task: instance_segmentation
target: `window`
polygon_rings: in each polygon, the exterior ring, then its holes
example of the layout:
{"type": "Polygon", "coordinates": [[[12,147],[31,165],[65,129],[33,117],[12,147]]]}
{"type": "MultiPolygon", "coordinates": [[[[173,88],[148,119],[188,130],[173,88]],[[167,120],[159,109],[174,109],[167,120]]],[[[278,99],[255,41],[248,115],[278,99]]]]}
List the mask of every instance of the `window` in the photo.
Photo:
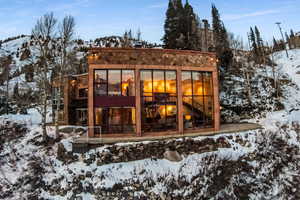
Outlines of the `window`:
{"type": "Polygon", "coordinates": [[[64,102],[64,87],[62,86],[63,87],[58,88],[60,87],[53,87],[52,90],[52,104],[56,106],[57,105],[59,104],[57,103],[60,103],[60,106],[63,106],[64,102]],[[60,102],[59,102],[58,101],[59,95],[60,97],[60,102]]]}
{"type": "Polygon", "coordinates": [[[177,96],[176,71],[168,70],[141,70],[141,99],[142,131],[145,132],[155,132],[171,130],[177,130],[177,96]]]}
{"type": "Polygon", "coordinates": [[[135,96],[135,85],[134,74],[134,70],[112,70],[108,69],[110,70],[95,70],[94,83],[94,92],[95,96],[135,96]]]}
{"type": "Polygon", "coordinates": [[[88,119],[87,108],[78,108],[80,109],[76,109],[77,122],[75,123],[78,125],[87,125],[88,119]]]}
{"type": "MultiPolygon", "coordinates": [[[[95,108],[95,126],[101,126],[101,132],[104,134],[111,133],[109,134],[120,133],[134,133],[135,131],[135,108],[131,107],[111,107],[109,108],[95,108]]],[[[95,129],[97,134],[101,133],[96,131],[100,129],[95,129]]]]}
{"type": "Polygon", "coordinates": [[[88,96],[88,88],[81,88],[78,90],[78,94],[79,98],[87,98],[88,96]]]}
{"type": "Polygon", "coordinates": [[[184,129],[202,128],[207,127],[212,127],[212,123],[213,117],[212,118],[213,107],[212,84],[212,73],[208,72],[186,71],[182,71],[182,79],[183,101],[183,113],[184,129]]]}
{"type": "Polygon", "coordinates": [[[94,90],[95,96],[103,96],[107,95],[107,70],[95,70],[94,83],[95,81],[94,90]]]}
{"type": "Polygon", "coordinates": [[[122,96],[135,96],[135,88],[134,75],[134,71],[132,70],[122,70],[122,96]]]}
{"type": "Polygon", "coordinates": [[[121,70],[108,70],[108,95],[111,96],[120,96],[121,94],[121,70]]]}

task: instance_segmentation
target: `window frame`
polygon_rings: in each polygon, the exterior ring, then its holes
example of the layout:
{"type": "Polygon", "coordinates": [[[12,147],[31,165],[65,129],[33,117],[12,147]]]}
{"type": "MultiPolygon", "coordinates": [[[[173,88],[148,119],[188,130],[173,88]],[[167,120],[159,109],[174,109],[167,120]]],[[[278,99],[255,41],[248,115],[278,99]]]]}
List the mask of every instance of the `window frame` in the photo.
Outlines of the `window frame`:
{"type": "MultiPolygon", "coordinates": [[[[192,124],[193,122],[192,128],[185,128],[184,126],[184,130],[196,129],[203,128],[211,127],[212,128],[214,126],[213,121],[214,116],[213,115],[213,108],[214,106],[212,102],[211,115],[211,119],[209,120],[207,116],[205,114],[206,110],[209,110],[206,107],[205,98],[209,98],[213,103],[213,97],[214,99],[213,92],[212,73],[213,72],[205,71],[186,70],[182,70],[182,74],[185,73],[190,73],[190,76],[191,80],[189,84],[191,84],[191,94],[189,95],[182,93],[182,103],[184,103],[184,98],[191,98],[192,102],[191,117],[192,124]],[[195,99],[198,98],[202,98],[203,108],[203,113],[202,115],[203,119],[203,123],[199,125],[196,125],[196,120],[194,116],[194,107],[195,99]],[[196,94],[194,94],[194,73],[200,73],[201,75],[201,79],[202,89],[203,87],[202,95],[196,94]],[[206,74],[210,74],[210,93],[209,95],[205,94],[204,87],[204,77],[208,75],[206,74]]],[[[186,119],[182,118],[183,122],[186,119]]],[[[183,74],[182,77],[180,78],[183,78],[183,74]]],[[[183,83],[182,86],[180,87],[183,87],[183,83]]]]}
{"type": "Polygon", "coordinates": [[[112,97],[114,96],[118,97],[122,96],[133,97],[136,95],[135,88],[136,90],[135,78],[136,80],[135,74],[135,70],[133,69],[94,69],[94,77],[93,75],[94,81],[94,85],[93,83],[94,91],[94,95],[95,97],[108,96],[112,97]],[[119,85],[120,91],[119,90],[120,94],[118,95],[110,95],[109,92],[109,71],[120,71],[120,81],[119,85]],[[133,88],[133,95],[123,95],[123,71],[132,71],[134,87],[133,88]],[[95,79],[95,75],[97,71],[105,71],[106,73],[106,83],[101,83],[96,81],[95,79]],[[96,85],[106,85],[106,91],[105,89],[106,94],[100,95],[96,95],[95,89],[96,87],[96,85]]]}

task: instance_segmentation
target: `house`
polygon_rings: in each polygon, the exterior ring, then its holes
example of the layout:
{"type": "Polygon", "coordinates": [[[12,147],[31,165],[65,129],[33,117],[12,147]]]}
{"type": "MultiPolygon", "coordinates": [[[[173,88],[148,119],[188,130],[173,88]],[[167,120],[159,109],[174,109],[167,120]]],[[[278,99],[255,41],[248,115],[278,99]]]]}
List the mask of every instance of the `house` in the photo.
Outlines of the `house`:
{"type": "Polygon", "coordinates": [[[89,49],[88,62],[89,66],[88,74],[67,77],[64,98],[64,106],[62,110],[65,124],[83,124],[87,121],[89,137],[111,137],[159,135],[181,134],[205,131],[218,131],[220,127],[220,115],[217,61],[215,54],[205,52],[161,49],[117,48],[93,48],[89,49]]]}
{"type": "Polygon", "coordinates": [[[64,125],[72,125],[87,126],[87,122],[88,117],[87,113],[88,91],[88,74],[71,75],[63,77],[61,81],[57,78],[53,81],[52,88],[52,101],[53,119],[55,119],[55,116],[58,115],[59,124],[64,125]],[[58,97],[57,93],[59,92],[59,85],[61,88],[61,97],[60,104],[58,105],[58,97]],[[61,108],[57,109],[58,106],[61,108]]]}

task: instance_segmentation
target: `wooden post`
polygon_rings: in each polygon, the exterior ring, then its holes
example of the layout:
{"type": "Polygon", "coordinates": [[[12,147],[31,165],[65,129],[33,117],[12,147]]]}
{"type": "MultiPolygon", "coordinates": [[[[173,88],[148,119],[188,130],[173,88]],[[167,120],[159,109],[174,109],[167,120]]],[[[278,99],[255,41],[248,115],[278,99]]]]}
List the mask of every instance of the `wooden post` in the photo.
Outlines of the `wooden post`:
{"type": "MultiPolygon", "coordinates": [[[[64,88],[63,87],[64,91],[64,123],[66,124],[70,124],[69,116],[69,112],[70,96],[70,82],[69,77],[64,77],[65,83],[61,83],[59,84],[63,84],[64,88]]],[[[61,85],[58,86],[61,87],[61,85]]],[[[56,117],[58,117],[57,115],[56,117]]],[[[60,99],[59,100],[60,102],[60,99]]],[[[58,116],[58,113],[57,114],[58,116]]]]}
{"type": "Polygon", "coordinates": [[[184,133],[183,128],[183,107],[182,84],[182,73],[181,69],[177,69],[177,105],[178,111],[177,109],[178,117],[177,119],[178,123],[178,132],[179,134],[183,134],[184,133]]]}
{"type": "Polygon", "coordinates": [[[140,137],[141,135],[142,137],[141,126],[141,95],[140,78],[140,71],[139,69],[135,69],[135,94],[136,112],[136,135],[140,137]]]}
{"type": "Polygon", "coordinates": [[[212,72],[213,92],[214,92],[213,95],[214,101],[213,99],[214,105],[214,129],[215,131],[219,131],[220,129],[220,111],[219,94],[219,86],[218,75],[218,71],[216,70],[212,72]]]}
{"type": "Polygon", "coordinates": [[[88,133],[89,137],[94,137],[94,127],[93,129],[94,123],[94,68],[91,66],[89,66],[88,73],[88,124],[89,128],[88,129],[88,133]]]}

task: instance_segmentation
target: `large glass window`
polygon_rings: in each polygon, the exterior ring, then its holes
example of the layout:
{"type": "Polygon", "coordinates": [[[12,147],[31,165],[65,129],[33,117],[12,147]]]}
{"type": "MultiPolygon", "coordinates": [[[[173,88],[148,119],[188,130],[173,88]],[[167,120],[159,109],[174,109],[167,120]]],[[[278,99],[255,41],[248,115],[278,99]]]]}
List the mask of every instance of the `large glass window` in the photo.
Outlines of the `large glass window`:
{"type": "MultiPolygon", "coordinates": [[[[135,108],[129,107],[131,108],[119,107],[111,107],[109,108],[95,108],[94,113],[95,111],[95,126],[101,126],[101,133],[104,134],[111,133],[109,134],[128,133],[134,133],[135,131],[135,108]]],[[[100,128],[95,128],[96,132],[96,134],[100,134],[100,128]]]]}
{"type": "Polygon", "coordinates": [[[95,96],[135,96],[135,89],[134,70],[113,70],[109,69],[109,70],[104,69],[102,70],[95,70],[94,75],[94,92],[95,96]]]}
{"type": "Polygon", "coordinates": [[[107,95],[107,70],[95,70],[94,77],[94,83],[95,83],[94,87],[95,93],[94,91],[96,97],[97,96],[102,96],[107,95]]]}
{"type": "Polygon", "coordinates": [[[135,96],[135,88],[134,75],[134,71],[132,70],[122,70],[122,96],[135,96]]]}
{"type": "Polygon", "coordinates": [[[208,72],[186,71],[182,71],[182,79],[183,101],[183,113],[184,129],[202,128],[207,127],[212,127],[213,115],[212,77],[212,73],[208,72]]]}
{"type": "Polygon", "coordinates": [[[171,130],[177,130],[177,96],[176,75],[176,71],[166,70],[141,70],[141,104],[142,126],[142,132],[155,132],[171,130]]]}
{"type": "Polygon", "coordinates": [[[108,95],[111,96],[120,96],[121,94],[121,70],[108,70],[108,95]]]}

